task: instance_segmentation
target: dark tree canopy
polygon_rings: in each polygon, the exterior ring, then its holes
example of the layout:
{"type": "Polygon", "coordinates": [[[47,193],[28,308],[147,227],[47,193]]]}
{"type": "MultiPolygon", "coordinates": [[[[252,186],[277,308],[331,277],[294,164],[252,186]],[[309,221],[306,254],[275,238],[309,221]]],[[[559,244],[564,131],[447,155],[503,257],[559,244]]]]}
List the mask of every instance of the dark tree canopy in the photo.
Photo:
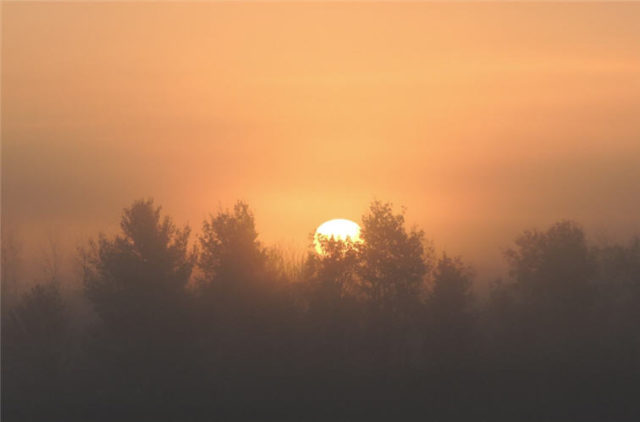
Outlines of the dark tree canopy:
{"type": "Polygon", "coordinates": [[[231,283],[242,284],[260,276],[265,267],[268,255],[258,239],[258,234],[255,227],[254,216],[246,203],[239,201],[234,206],[232,211],[220,211],[217,215],[213,215],[203,223],[202,234],[199,239],[200,247],[200,255],[198,263],[203,274],[202,281],[208,283],[226,284],[231,283]]]}
{"type": "MultiPolygon", "coordinates": [[[[321,237],[323,254],[311,249],[304,259],[289,263],[275,248],[266,248],[259,238],[253,213],[244,201],[208,217],[194,247],[189,245],[189,227],[179,228],[150,200],[140,200],[123,211],[120,234],[99,236],[82,254],[85,295],[76,299],[96,310],[90,324],[73,324],[86,316],[61,286],[57,265],[49,265],[48,276],[60,281],[36,286],[2,310],[2,356],[3,420],[210,420],[334,419],[359,420],[397,419],[400,407],[429,420],[563,420],[574,413],[578,419],[619,420],[614,410],[627,412],[636,399],[640,368],[640,242],[593,246],[577,224],[564,220],[544,230],[524,231],[505,254],[510,271],[505,281],[495,284],[487,300],[474,292],[474,272],[462,259],[443,252],[436,257],[422,230],[407,229],[403,213],[396,213],[391,204],[374,201],[362,218],[361,243],[321,237]],[[348,414],[351,409],[366,410],[368,414],[348,414]]],[[[14,276],[3,268],[3,283],[14,276]]]]}
{"type": "Polygon", "coordinates": [[[429,298],[428,303],[434,313],[444,320],[466,314],[470,313],[472,309],[472,274],[471,269],[462,262],[461,258],[457,257],[453,258],[444,253],[435,266],[433,277],[433,285],[429,294],[429,298]]]}
{"type": "Polygon", "coordinates": [[[433,273],[433,283],[428,295],[426,303],[426,315],[428,320],[427,339],[427,355],[431,357],[432,363],[444,366],[450,366],[461,365],[473,351],[471,350],[474,319],[473,298],[471,290],[472,284],[472,273],[470,268],[462,262],[461,257],[451,258],[444,252],[436,264],[433,273]]]}
{"type": "Polygon", "coordinates": [[[323,253],[319,254],[315,252],[310,253],[306,263],[306,277],[318,294],[328,300],[338,300],[348,296],[358,296],[358,290],[359,286],[356,273],[358,266],[359,254],[359,245],[353,242],[336,239],[322,235],[318,237],[318,241],[321,246],[323,253]]]}
{"type": "Polygon", "coordinates": [[[87,295],[94,308],[105,324],[121,327],[129,325],[133,321],[146,321],[160,313],[165,315],[181,305],[184,299],[185,292],[195,261],[195,255],[189,250],[188,243],[190,230],[187,226],[179,230],[169,217],[161,217],[161,207],[156,207],[152,200],[141,200],[133,203],[131,207],[124,210],[121,222],[122,233],[111,238],[101,235],[97,242],[93,242],[90,249],[84,253],[84,276],[87,295]]]}
{"type": "Polygon", "coordinates": [[[36,406],[47,400],[47,392],[54,388],[63,380],[63,373],[71,359],[69,313],[57,283],[48,282],[41,284],[37,284],[24,294],[17,303],[4,316],[2,322],[2,369],[3,401],[17,399],[16,395],[33,396],[30,403],[36,406]]]}
{"type": "Polygon", "coordinates": [[[545,231],[526,231],[515,240],[515,248],[507,250],[506,257],[510,267],[510,272],[525,302],[542,306],[551,306],[574,307],[588,306],[592,291],[591,287],[595,273],[595,265],[582,228],[572,221],[563,221],[553,225],[545,231]]]}
{"type": "Polygon", "coordinates": [[[59,353],[63,350],[57,350],[65,340],[69,324],[67,311],[57,283],[48,282],[44,284],[38,284],[25,293],[17,305],[11,309],[4,326],[4,336],[10,343],[23,346],[28,345],[32,352],[42,352],[59,353]]]}
{"type": "Polygon", "coordinates": [[[363,243],[359,249],[360,259],[359,273],[365,295],[378,306],[400,312],[420,297],[429,266],[428,257],[424,245],[424,235],[423,231],[413,230],[407,231],[403,214],[393,214],[392,204],[375,201],[371,205],[367,214],[362,217],[362,227],[361,236],[363,243]]]}

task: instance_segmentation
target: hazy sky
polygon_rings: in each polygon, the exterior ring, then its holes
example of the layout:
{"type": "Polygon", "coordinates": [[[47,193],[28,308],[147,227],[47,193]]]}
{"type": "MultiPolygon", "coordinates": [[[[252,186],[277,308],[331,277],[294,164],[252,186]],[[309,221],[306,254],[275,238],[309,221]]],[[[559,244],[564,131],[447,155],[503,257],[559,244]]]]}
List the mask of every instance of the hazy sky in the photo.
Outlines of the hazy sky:
{"type": "Polygon", "coordinates": [[[640,3],[253,3],[2,3],[2,226],[33,240],[52,228],[66,240],[116,228],[122,208],[138,198],[152,196],[180,223],[188,222],[197,230],[207,214],[243,198],[253,207],[263,240],[269,243],[282,241],[304,246],[317,225],[330,218],[358,219],[374,197],[407,207],[408,222],[420,225],[439,247],[461,254],[480,267],[497,257],[518,231],[568,217],[578,220],[596,236],[614,236],[640,230],[640,3]]]}

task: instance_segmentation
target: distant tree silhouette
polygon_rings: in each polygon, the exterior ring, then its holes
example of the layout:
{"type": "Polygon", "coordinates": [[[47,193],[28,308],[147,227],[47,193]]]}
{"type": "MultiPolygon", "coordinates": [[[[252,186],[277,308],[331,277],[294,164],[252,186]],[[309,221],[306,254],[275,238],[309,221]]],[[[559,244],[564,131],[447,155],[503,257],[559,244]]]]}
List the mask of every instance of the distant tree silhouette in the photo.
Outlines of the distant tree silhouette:
{"type": "Polygon", "coordinates": [[[471,269],[463,263],[459,257],[453,258],[449,257],[445,252],[438,261],[435,267],[433,278],[433,286],[429,294],[429,305],[435,315],[439,316],[441,320],[453,323],[461,315],[468,315],[472,312],[471,273],[471,269]]]}
{"type": "Polygon", "coordinates": [[[576,223],[569,221],[560,221],[543,232],[535,230],[525,232],[515,240],[516,247],[505,251],[520,304],[520,316],[524,325],[523,334],[526,338],[519,343],[529,345],[529,351],[539,359],[557,358],[563,360],[578,361],[590,352],[588,339],[594,322],[594,281],[596,268],[594,258],[589,248],[583,231],[576,223]]]}
{"type": "Polygon", "coordinates": [[[390,363],[405,365],[417,347],[414,340],[418,333],[414,322],[420,313],[425,278],[429,269],[430,250],[424,250],[424,232],[416,230],[407,231],[403,214],[393,214],[392,204],[374,201],[362,219],[361,237],[364,243],[358,248],[360,261],[358,271],[362,290],[370,308],[370,320],[369,325],[374,341],[373,348],[378,359],[390,363]]]}
{"type": "Polygon", "coordinates": [[[208,367],[219,368],[219,372],[232,371],[246,373],[278,367],[272,359],[283,341],[282,332],[288,323],[287,316],[291,308],[285,286],[280,283],[278,272],[269,252],[259,241],[253,214],[246,203],[239,201],[234,206],[232,211],[222,210],[204,222],[199,242],[200,252],[198,263],[201,273],[198,284],[200,324],[204,333],[202,347],[216,350],[205,358],[208,367]],[[271,358],[271,366],[263,363],[271,358]]]}
{"type": "Polygon", "coordinates": [[[358,283],[356,279],[359,259],[358,250],[359,245],[353,242],[336,239],[322,234],[318,239],[322,247],[323,253],[319,254],[314,251],[310,254],[306,264],[306,277],[312,285],[314,299],[324,303],[324,305],[318,303],[317,306],[331,306],[330,303],[336,303],[347,296],[357,296],[358,283]]]}
{"type": "Polygon", "coordinates": [[[211,217],[203,223],[202,234],[199,240],[200,244],[200,253],[198,264],[202,272],[201,283],[208,285],[213,288],[223,290],[247,289],[246,285],[251,283],[262,276],[267,266],[267,252],[258,239],[258,234],[255,227],[254,216],[246,203],[239,201],[234,206],[233,211],[222,211],[211,217]]]}
{"type": "Polygon", "coordinates": [[[597,287],[599,296],[608,298],[608,300],[613,301],[612,305],[619,309],[623,309],[636,308],[635,304],[640,303],[640,238],[636,237],[627,245],[617,244],[594,248],[594,251],[598,264],[597,287]]]}
{"type": "Polygon", "coordinates": [[[159,380],[179,370],[183,360],[178,359],[188,341],[189,306],[186,288],[196,258],[188,248],[189,227],[178,229],[169,217],[161,217],[161,207],[156,207],[152,200],[139,200],[124,210],[121,222],[122,233],[111,238],[101,235],[97,242],[93,242],[83,255],[84,280],[87,296],[100,319],[95,335],[94,345],[105,360],[101,368],[131,381],[121,393],[143,390],[148,393],[156,394],[163,385],[159,380]]]}
{"type": "Polygon", "coordinates": [[[596,291],[598,299],[598,313],[600,328],[600,341],[603,352],[602,360],[614,361],[640,372],[640,334],[637,329],[640,319],[640,237],[635,237],[627,244],[615,244],[596,247],[593,251],[598,264],[598,273],[596,279],[596,291]]]}
{"type": "MultiPolygon", "coordinates": [[[[388,419],[402,408],[429,419],[561,420],[572,414],[576,419],[631,420],[640,376],[640,237],[624,244],[591,245],[578,224],[563,220],[544,230],[524,231],[505,254],[510,274],[492,285],[487,297],[473,294],[474,271],[460,258],[443,253],[436,258],[422,231],[406,229],[403,213],[395,213],[390,203],[373,202],[362,219],[361,244],[321,236],[323,253],[309,251],[305,258],[292,260],[260,242],[253,214],[247,204],[239,201],[231,210],[222,210],[206,219],[196,245],[189,246],[189,227],[179,228],[150,200],[140,200],[123,211],[120,233],[100,236],[80,253],[87,303],[95,312],[88,315],[75,302],[57,263],[55,244],[43,258],[47,280],[9,302],[2,295],[2,420],[101,420],[310,419],[388,419]],[[89,315],[92,323],[75,324],[89,315]]],[[[3,281],[19,279],[10,253],[3,255],[3,281]]]]}
{"type": "Polygon", "coordinates": [[[555,224],[544,232],[536,231],[526,231],[515,240],[516,248],[507,250],[506,256],[510,266],[510,273],[518,284],[524,300],[528,302],[541,302],[540,305],[575,306],[582,306],[589,297],[591,280],[595,269],[583,231],[576,223],[569,221],[564,221],[555,224]]]}
{"type": "Polygon", "coordinates": [[[1,258],[0,273],[0,298],[2,310],[2,316],[4,317],[7,310],[11,308],[19,297],[18,293],[20,289],[20,278],[21,246],[13,233],[3,225],[1,236],[1,247],[0,254],[1,258]]]}
{"type": "Polygon", "coordinates": [[[416,230],[406,231],[403,214],[393,214],[392,204],[374,201],[371,205],[367,214],[362,217],[362,227],[361,236],[363,242],[359,249],[361,264],[359,271],[364,292],[373,304],[393,313],[402,313],[408,310],[421,296],[426,274],[429,268],[429,262],[424,258],[429,258],[426,253],[424,245],[424,232],[416,230]]]}
{"type": "Polygon", "coordinates": [[[323,253],[311,252],[305,264],[306,289],[304,294],[307,310],[308,339],[305,355],[316,357],[322,367],[338,370],[342,366],[353,361],[349,353],[354,351],[361,330],[360,324],[360,305],[357,274],[359,260],[358,251],[359,245],[349,240],[341,240],[321,234],[317,240],[321,246],[323,253]]]}
{"type": "Polygon", "coordinates": [[[437,262],[433,274],[433,284],[428,296],[427,305],[427,313],[430,324],[427,334],[427,345],[428,351],[434,362],[440,365],[461,366],[467,358],[473,355],[474,351],[470,350],[474,344],[473,337],[474,321],[473,297],[471,292],[472,278],[471,269],[463,263],[459,257],[453,259],[444,253],[437,262]]]}
{"type": "Polygon", "coordinates": [[[486,354],[487,364],[493,365],[497,367],[514,367],[523,356],[519,355],[527,349],[522,344],[522,339],[526,334],[521,323],[521,311],[519,301],[517,301],[515,285],[511,282],[506,282],[502,279],[497,279],[490,285],[488,299],[483,309],[483,323],[482,327],[484,336],[483,350],[486,354]]]}
{"type": "Polygon", "coordinates": [[[58,391],[63,387],[63,372],[70,356],[68,346],[70,338],[68,311],[65,306],[57,282],[47,282],[36,285],[23,295],[20,301],[8,311],[8,315],[2,320],[2,365],[3,385],[10,387],[3,390],[4,399],[29,399],[37,402],[44,399],[53,399],[58,391]]]}
{"type": "Polygon", "coordinates": [[[195,256],[188,249],[189,228],[177,229],[169,217],[161,218],[161,207],[155,207],[152,200],[137,201],[129,208],[125,209],[121,223],[122,234],[110,239],[102,235],[85,256],[84,269],[86,292],[96,311],[107,327],[114,326],[118,331],[135,320],[139,323],[148,319],[155,320],[159,315],[152,315],[153,311],[168,310],[182,302],[194,263],[195,256]]]}

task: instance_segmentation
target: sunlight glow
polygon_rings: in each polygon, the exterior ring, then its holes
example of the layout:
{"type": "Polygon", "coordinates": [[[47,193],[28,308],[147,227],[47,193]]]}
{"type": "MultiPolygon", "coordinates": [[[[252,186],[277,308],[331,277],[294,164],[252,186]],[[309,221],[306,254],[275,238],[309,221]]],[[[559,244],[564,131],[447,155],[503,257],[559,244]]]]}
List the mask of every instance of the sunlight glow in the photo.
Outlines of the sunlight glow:
{"type": "Polygon", "coordinates": [[[348,239],[354,242],[362,242],[360,235],[360,226],[356,223],[347,219],[332,219],[321,224],[317,229],[314,236],[314,244],[316,252],[322,255],[323,251],[318,239],[320,235],[331,237],[335,239],[345,241],[348,239]]]}

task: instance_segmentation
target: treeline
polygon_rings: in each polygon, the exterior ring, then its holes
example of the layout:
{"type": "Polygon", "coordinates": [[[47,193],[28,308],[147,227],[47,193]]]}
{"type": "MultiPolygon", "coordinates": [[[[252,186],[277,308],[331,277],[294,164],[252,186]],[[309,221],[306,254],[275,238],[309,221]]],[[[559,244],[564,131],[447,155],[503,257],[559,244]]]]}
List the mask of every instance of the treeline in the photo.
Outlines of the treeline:
{"type": "Polygon", "coordinates": [[[2,407],[5,420],[138,420],[150,417],[172,420],[251,419],[344,420],[389,418],[412,414],[439,419],[476,417],[513,420],[634,420],[640,368],[640,240],[606,246],[590,246],[578,224],[564,220],[543,231],[524,231],[505,253],[509,275],[495,283],[487,300],[473,296],[473,271],[459,258],[435,252],[422,231],[407,229],[403,216],[386,203],[374,202],[362,218],[361,244],[321,238],[324,254],[310,252],[301,265],[292,267],[278,252],[260,243],[250,208],[242,202],[205,220],[200,237],[191,242],[189,227],[177,227],[151,200],[137,201],[123,212],[120,235],[101,236],[80,250],[85,299],[95,315],[91,323],[78,330],[78,317],[57,280],[35,286],[15,304],[2,306],[2,407]]]}

